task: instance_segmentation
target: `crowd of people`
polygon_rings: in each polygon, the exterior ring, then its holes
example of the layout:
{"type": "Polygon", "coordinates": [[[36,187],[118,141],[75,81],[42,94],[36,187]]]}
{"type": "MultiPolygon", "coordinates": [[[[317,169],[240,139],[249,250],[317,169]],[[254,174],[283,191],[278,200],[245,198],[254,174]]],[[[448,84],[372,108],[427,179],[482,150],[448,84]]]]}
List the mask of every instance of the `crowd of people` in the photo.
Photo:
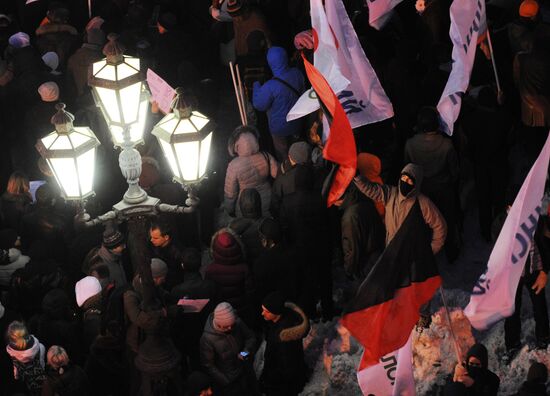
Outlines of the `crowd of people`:
{"type": "MultiPolygon", "coordinates": [[[[0,126],[4,140],[0,147],[0,183],[7,187],[0,199],[0,332],[5,335],[6,353],[0,353],[0,395],[298,395],[309,378],[303,343],[312,321],[331,320],[341,311],[333,299],[333,270],[341,268],[349,282],[348,299],[394,236],[416,200],[431,231],[432,253],[451,267],[462,253],[465,212],[477,213],[476,230],[489,243],[496,239],[511,204],[547,137],[550,120],[550,3],[546,0],[505,1],[486,5],[501,90],[497,90],[486,38],[479,43],[469,87],[452,138],[441,132],[436,107],[452,67],[449,12],[451,0],[405,0],[397,6],[388,24],[378,31],[370,26],[366,1],[344,1],[360,42],[395,110],[393,118],[354,129],[357,151],[357,175],[334,206],[326,208],[326,193],[334,169],[323,157],[322,111],[288,123],[286,116],[308,85],[299,54],[312,58],[314,44],[307,0],[13,0],[0,3],[0,126]],[[36,141],[54,129],[50,121],[60,101],[75,115],[75,125],[90,125],[102,143],[98,153],[96,196],[85,203],[87,212],[95,217],[119,200],[124,189],[107,127],[87,85],[89,66],[104,57],[102,49],[111,33],[115,33],[126,54],[139,57],[143,72],[149,67],[173,87],[184,87],[187,101],[227,130],[220,98],[231,93],[226,61],[237,61],[243,76],[247,123],[224,135],[217,130],[213,145],[222,147],[209,162],[215,172],[199,189],[203,216],[166,214],[147,220],[147,272],[131,259],[127,224],[114,222],[88,228],[78,221],[82,209],[63,199],[52,172],[34,148],[36,141]],[[201,224],[201,236],[196,233],[196,220],[201,224]],[[213,217],[216,207],[224,214],[213,217]],[[255,360],[264,362],[258,371],[255,360]]],[[[521,296],[525,285],[533,303],[536,331],[534,349],[547,350],[550,339],[545,289],[550,261],[550,212],[541,215],[516,298],[516,313],[505,321],[505,362],[511,362],[521,347],[521,296]]],[[[500,379],[488,369],[488,349],[476,343],[457,366],[444,391],[448,395],[497,395],[500,379]]],[[[170,181],[158,143],[147,133],[139,149],[142,155],[141,187],[164,203],[184,205],[186,195],[170,181]]],[[[518,395],[546,395],[547,367],[534,362],[518,395]]],[[[418,331],[430,326],[431,312],[429,303],[421,308],[418,331]]],[[[153,101],[148,118],[146,132],[164,115],[153,101]]]]}

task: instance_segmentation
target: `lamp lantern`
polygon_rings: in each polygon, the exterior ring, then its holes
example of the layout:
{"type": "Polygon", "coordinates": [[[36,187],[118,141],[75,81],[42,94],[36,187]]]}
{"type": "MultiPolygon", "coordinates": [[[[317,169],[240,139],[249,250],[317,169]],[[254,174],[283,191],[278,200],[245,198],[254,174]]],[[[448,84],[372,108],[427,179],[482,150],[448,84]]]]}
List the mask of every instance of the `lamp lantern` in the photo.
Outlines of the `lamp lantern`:
{"type": "Polygon", "coordinates": [[[94,194],[93,184],[96,155],[96,148],[101,144],[89,127],[73,127],[74,116],[65,110],[65,104],[59,102],[56,106],[57,112],[51,119],[51,123],[55,126],[55,130],[37,141],[36,148],[40,154],[47,162],[54,175],[59,186],[63,197],[68,200],[82,200],[94,194]]]}
{"type": "Polygon", "coordinates": [[[104,47],[103,52],[106,58],[92,64],[89,70],[88,83],[91,87],[95,103],[100,108],[109,128],[115,146],[122,146],[126,144],[136,145],[143,142],[143,135],[146,121],[148,101],[147,93],[144,83],[144,79],[140,71],[140,59],[123,55],[124,48],[118,43],[118,34],[110,33],[108,37],[108,42],[104,47]]]}
{"type": "Polygon", "coordinates": [[[159,122],[155,126],[152,132],[156,137],[173,174],[174,180],[183,185],[197,183],[205,176],[210,153],[213,131],[216,125],[208,117],[192,109],[190,105],[184,100],[183,88],[177,88],[175,98],[172,103],[172,112],[168,114],[159,122]]]}

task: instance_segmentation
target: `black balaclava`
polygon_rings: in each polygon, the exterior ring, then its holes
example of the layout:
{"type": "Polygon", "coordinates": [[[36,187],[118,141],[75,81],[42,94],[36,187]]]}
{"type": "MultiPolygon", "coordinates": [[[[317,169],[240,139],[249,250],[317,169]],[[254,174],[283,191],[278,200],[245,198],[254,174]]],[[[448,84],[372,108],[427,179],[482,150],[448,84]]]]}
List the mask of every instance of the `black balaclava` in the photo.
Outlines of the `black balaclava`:
{"type": "Polygon", "coordinates": [[[415,188],[415,179],[411,175],[406,173],[401,173],[407,175],[413,182],[413,184],[411,185],[407,183],[402,180],[399,180],[399,190],[401,194],[405,197],[407,197],[415,188]]]}

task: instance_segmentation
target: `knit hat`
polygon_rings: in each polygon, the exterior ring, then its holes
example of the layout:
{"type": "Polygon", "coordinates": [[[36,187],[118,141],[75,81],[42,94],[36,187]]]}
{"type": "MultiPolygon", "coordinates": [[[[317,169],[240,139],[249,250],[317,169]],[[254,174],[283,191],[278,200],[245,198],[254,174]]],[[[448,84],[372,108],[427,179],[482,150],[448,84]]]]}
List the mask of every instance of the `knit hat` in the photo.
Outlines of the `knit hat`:
{"type": "Polygon", "coordinates": [[[535,383],[546,383],[548,379],[548,370],[546,366],[542,363],[538,362],[533,362],[528,371],[527,377],[527,381],[535,383]]]}
{"type": "Polygon", "coordinates": [[[229,228],[224,228],[219,231],[213,236],[211,246],[212,256],[217,263],[224,264],[235,264],[240,262],[243,257],[243,252],[237,236],[229,228]]]}
{"type": "Polygon", "coordinates": [[[76,301],[78,306],[80,307],[91,297],[95,296],[101,292],[101,285],[98,279],[91,276],[87,276],[82,279],[76,283],[75,288],[76,301]]]}
{"type": "Polygon", "coordinates": [[[169,12],[165,12],[159,16],[158,23],[164,28],[169,31],[177,26],[177,18],[175,14],[169,12]]]}
{"type": "Polygon", "coordinates": [[[44,62],[52,71],[56,71],[56,70],[59,65],[59,58],[56,52],[51,51],[46,53],[42,56],[43,63],[44,62]]]}
{"type": "Polygon", "coordinates": [[[263,299],[262,304],[268,311],[275,315],[281,315],[283,312],[285,303],[285,299],[283,295],[280,291],[276,291],[269,294],[263,299]]]}
{"type": "Polygon", "coordinates": [[[278,243],[282,238],[282,234],[280,226],[278,222],[270,218],[266,218],[261,222],[259,229],[260,236],[278,243]]]}
{"type": "Polygon", "coordinates": [[[198,396],[204,391],[211,387],[212,387],[212,381],[209,376],[204,373],[199,371],[194,371],[196,372],[191,373],[187,379],[187,395],[192,396],[198,396]]]}
{"type": "Polygon", "coordinates": [[[519,14],[521,17],[528,18],[532,18],[536,16],[537,15],[539,10],[539,6],[537,2],[533,0],[524,0],[520,5],[519,10],[519,14]]]}
{"type": "Polygon", "coordinates": [[[124,238],[122,234],[117,229],[110,226],[109,225],[103,233],[103,244],[106,248],[111,249],[112,249],[124,243],[124,238]]]}
{"type": "Polygon", "coordinates": [[[233,325],[236,320],[236,316],[233,308],[230,304],[226,302],[222,302],[217,305],[214,311],[213,323],[215,327],[222,327],[226,328],[233,325]]]}
{"type": "Polygon", "coordinates": [[[18,32],[9,37],[8,41],[11,46],[18,49],[26,47],[30,45],[30,39],[29,35],[23,32],[18,32]]]}
{"type": "Polygon", "coordinates": [[[106,39],[105,34],[101,29],[97,28],[93,28],[91,29],[86,31],[86,35],[87,43],[96,45],[101,46],[105,44],[106,39]]]}
{"type": "Polygon", "coordinates": [[[12,229],[4,229],[0,230],[0,249],[4,249],[6,250],[14,247],[16,241],[18,236],[16,231],[12,229]]]}
{"type": "Polygon", "coordinates": [[[39,94],[43,102],[53,102],[58,100],[59,98],[59,89],[58,85],[54,82],[50,81],[50,82],[43,83],[43,84],[39,86],[38,91],[39,94]]]}
{"type": "Polygon", "coordinates": [[[311,146],[307,142],[301,141],[302,142],[297,142],[291,145],[288,154],[289,158],[293,160],[296,164],[302,164],[306,163],[310,160],[311,152],[311,146]]]}
{"type": "Polygon", "coordinates": [[[227,12],[232,16],[237,16],[241,14],[244,9],[244,5],[242,0],[228,0],[227,3],[227,12]]]}
{"type": "Polygon", "coordinates": [[[152,277],[154,278],[166,276],[168,269],[167,264],[162,260],[158,258],[152,258],[151,261],[151,269],[152,277]]]}

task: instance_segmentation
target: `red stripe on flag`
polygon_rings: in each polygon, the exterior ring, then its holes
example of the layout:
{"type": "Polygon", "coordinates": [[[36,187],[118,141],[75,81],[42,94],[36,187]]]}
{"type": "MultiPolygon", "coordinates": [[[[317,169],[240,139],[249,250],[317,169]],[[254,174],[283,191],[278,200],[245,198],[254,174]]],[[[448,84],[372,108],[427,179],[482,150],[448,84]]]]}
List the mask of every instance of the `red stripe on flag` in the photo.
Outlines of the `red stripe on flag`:
{"type": "Polygon", "coordinates": [[[330,114],[332,118],[329,137],[325,144],[323,151],[323,157],[328,160],[340,165],[329,193],[327,203],[329,207],[342,196],[345,190],[352,180],[356,172],[357,160],[356,146],[355,141],[350,123],[344,110],[336,95],[322,74],[302,54],[307,75],[309,80],[319,99],[324,105],[330,114]]]}
{"type": "Polygon", "coordinates": [[[406,342],[414,326],[419,318],[419,310],[421,306],[430,300],[437,289],[441,284],[441,279],[439,275],[418,283],[413,283],[407,287],[398,289],[392,299],[383,303],[344,315],[341,322],[364,347],[363,357],[358,370],[362,370],[379,362],[380,358],[402,347],[406,342]]]}

